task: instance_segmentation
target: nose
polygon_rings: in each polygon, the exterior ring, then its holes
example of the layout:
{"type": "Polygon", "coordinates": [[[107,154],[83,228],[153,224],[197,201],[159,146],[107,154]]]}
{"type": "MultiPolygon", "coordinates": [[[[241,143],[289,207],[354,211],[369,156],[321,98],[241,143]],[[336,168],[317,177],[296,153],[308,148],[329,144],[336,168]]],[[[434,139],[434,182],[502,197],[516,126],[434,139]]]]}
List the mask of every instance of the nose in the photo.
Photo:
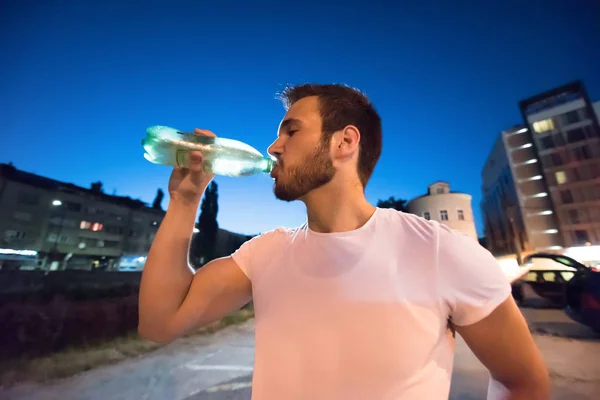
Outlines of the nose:
{"type": "Polygon", "coordinates": [[[269,147],[267,150],[268,154],[277,159],[278,160],[283,152],[283,143],[281,139],[282,138],[279,138],[273,142],[269,147]]]}

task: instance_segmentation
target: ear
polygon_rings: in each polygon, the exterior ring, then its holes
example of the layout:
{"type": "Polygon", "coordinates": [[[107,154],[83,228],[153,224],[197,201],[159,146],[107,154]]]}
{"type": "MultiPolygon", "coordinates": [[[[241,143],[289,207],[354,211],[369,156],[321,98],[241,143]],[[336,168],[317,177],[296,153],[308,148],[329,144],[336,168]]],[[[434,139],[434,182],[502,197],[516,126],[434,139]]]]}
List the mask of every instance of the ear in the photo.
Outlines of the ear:
{"type": "Polygon", "coordinates": [[[350,159],[356,154],[358,154],[360,139],[360,134],[359,129],[352,125],[349,125],[341,130],[334,133],[332,143],[332,152],[334,158],[343,159],[350,159]]]}

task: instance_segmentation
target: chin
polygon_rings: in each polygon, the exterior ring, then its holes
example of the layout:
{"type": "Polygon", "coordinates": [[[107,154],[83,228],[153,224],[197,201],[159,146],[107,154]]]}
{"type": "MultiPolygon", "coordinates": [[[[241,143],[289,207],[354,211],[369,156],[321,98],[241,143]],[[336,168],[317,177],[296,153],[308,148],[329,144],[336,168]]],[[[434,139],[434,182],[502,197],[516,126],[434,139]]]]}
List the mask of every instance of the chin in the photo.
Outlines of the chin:
{"type": "Polygon", "coordinates": [[[300,196],[296,195],[293,193],[282,188],[281,185],[277,186],[277,181],[275,181],[273,188],[273,192],[275,196],[278,200],[286,201],[287,202],[291,202],[299,199],[300,196]]]}

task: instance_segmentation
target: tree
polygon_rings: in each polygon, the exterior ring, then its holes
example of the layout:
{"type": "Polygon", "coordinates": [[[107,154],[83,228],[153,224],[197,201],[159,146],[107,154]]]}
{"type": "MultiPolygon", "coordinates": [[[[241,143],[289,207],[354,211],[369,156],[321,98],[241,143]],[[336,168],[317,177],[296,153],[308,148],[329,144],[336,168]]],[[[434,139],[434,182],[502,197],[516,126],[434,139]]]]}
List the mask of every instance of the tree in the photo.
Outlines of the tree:
{"type": "Polygon", "coordinates": [[[206,190],[200,207],[201,211],[199,217],[197,226],[200,231],[193,238],[191,251],[192,257],[197,260],[196,264],[202,265],[210,261],[215,258],[216,243],[217,235],[219,229],[217,220],[218,208],[218,185],[213,180],[206,190]]]}
{"type": "Polygon", "coordinates": [[[162,211],[163,209],[161,204],[164,197],[164,193],[160,187],[157,191],[157,193],[152,205],[152,208],[157,210],[161,210],[162,211]]]}
{"type": "Polygon", "coordinates": [[[399,211],[404,212],[408,212],[408,210],[406,206],[407,200],[399,199],[395,199],[395,197],[391,197],[387,200],[379,200],[377,204],[377,207],[382,208],[392,208],[399,211]]]}

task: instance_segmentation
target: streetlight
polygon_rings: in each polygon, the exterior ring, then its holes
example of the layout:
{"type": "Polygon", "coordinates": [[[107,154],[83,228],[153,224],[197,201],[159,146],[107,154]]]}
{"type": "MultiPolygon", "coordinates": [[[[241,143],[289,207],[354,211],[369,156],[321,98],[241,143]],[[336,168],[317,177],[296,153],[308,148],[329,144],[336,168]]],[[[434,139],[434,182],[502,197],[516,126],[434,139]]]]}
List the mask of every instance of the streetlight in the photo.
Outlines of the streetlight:
{"type": "Polygon", "coordinates": [[[62,228],[64,223],[65,215],[66,211],[62,207],[62,201],[58,199],[54,199],[51,203],[53,207],[59,207],[63,209],[62,210],[61,218],[57,235],[56,235],[51,252],[53,259],[57,258],[56,257],[57,247],[58,241],[62,232],[62,228]]]}

